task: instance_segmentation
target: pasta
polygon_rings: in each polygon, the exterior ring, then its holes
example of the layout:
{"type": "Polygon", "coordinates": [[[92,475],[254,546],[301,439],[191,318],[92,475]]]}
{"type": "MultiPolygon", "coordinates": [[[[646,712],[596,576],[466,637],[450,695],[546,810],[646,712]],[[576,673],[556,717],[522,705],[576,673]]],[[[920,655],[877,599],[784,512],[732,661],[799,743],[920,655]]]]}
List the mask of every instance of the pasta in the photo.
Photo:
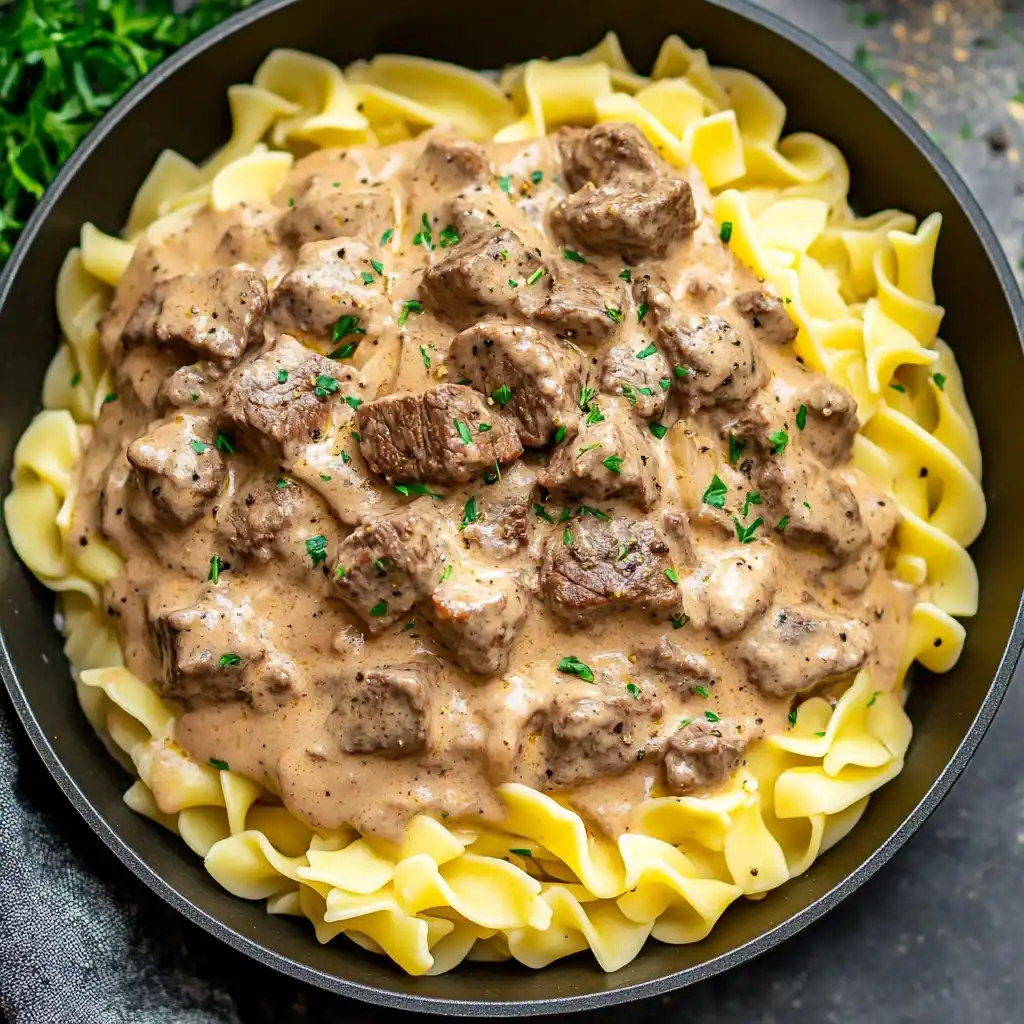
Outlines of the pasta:
{"type": "Polygon", "coordinates": [[[939,673],[954,666],[965,641],[960,619],[977,611],[978,578],[967,550],[986,519],[979,443],[953,352],[937,335],[943,317],[931,284],[940,215],[922,221],[893,209],[860,218],[848,206],[849,169],[836,147],[808,132],[784,136],[785,106],[762,81],[741,70],[715,67],[675,36],[665,40],[650,78],[633,71],[613,33],[586,55],[508,68],[500,80],[421,58],[382,55],[342,70],[320,58],[282,49],[269,55],[250,84],[229,92],[234,131],[226,146],[200,167],[169,151],[161,155],[137,195],[122,239],[87,224],[60,272],[56,300],[63,341],[45,378],[42,410],[18,443],[5,516],[17,553],[58,599],[77,694],[89,722],[137,778],[124,797],[130,807],[181,836],[218,883],[240,898],[266,901],[268,912],[309,918],[321,943],[342,934],[412,974],[438,974],[467,960],[516,960],[534,969],[588,948],[604,971],[616,971],[635,957],[649,938],[666,943],[698,943],[739,897],[757,898],[801,874],[857,824],[872,793],[901,772],[913,729],[903,709],[912,662],[939,673]],[[810,696],[792,714],[789,730],[758,742],[726,790],[708,796],[652,797],[642,804],[632,828],[613,843],[556,798],[512,782],[499,788],[506,819],[499,826],[447,824],[425,814],[413,819],[401,843],[359,834],[353,827],[314,828],[285,809],[274,794],[238,772],[192,760],[176,741],[176,708],[127,669],[102,595],[123,566],[117,551],[98,540],[84,547],[69,541],[82,449],[112,386],[97,327],[140,239],[169,237],[198,210],[268,202],[300,153],[323,147],[394,142],[443,124],[472,139],[530,140],[564,124],[635,124],[670,166],[694,168],[710,193],[714,219],[729,238],[732,254],[781,295],[798,330],[794,345],[798,357],[855,396],[863,425],[854,445],[854,466],[899,503],[897,572],[920,589],[895,689],[879,691],[865,667],[835,700],[810,696]]]}

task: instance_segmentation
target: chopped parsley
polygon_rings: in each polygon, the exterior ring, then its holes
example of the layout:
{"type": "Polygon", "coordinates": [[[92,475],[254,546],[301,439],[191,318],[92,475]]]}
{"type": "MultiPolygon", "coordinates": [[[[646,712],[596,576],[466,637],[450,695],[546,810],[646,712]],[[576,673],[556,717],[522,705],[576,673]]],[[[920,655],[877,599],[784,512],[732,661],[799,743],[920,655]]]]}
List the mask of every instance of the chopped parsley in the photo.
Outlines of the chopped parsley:
{"type": "Polygon", "coordinates": [[[290,485],[286,479],[280,478],[276,482],[276,489],[285,489],[290,485]]]}
{"type": "Polygon", "coordinates": [[[382,276],[384,272],[384,268],[383,263],[377,260],[371,260],[370,262],[373,269],[377,274],[382,276]]]}
{"type": "Polygon", "coordinates": [[[702,685],[698,685],[693,687],[693,691],[695,694],[704,698],[709,698],[710,694],[708,690],[702,685]]]}
{"type": "Polygon", "coordinates": [[[489,423],[479,423],[477,429],[478,433],[484,433],[489,432],[492,428],[489,423]]]}
{"type": "MultiPolygon", "coordinates": [[[[346,396],[344,400],[353,410],[358,410],[362,403],[362,399],[355,396],[346,396]]],[[[335,378],[329,378],[332,380],[335,378]]]]}
{"type": "Polygon", "coordinates": [[[541,503],[534,503],[533,510],[536,516],[549,523],[554,524],[556,520],[547,511],[541,503]]]}
{"type": "Polygon", "coordinates": [[[453,572],[453,565],[450,563],[445,566],[439,579],[439,582],[443,584],[450,578],[453,572]]]}
{"type": "Polygon", "coordinates": [[[904,385],[897,383],[890,383],[889,387],[894,390],[900,393],[905,393],[906,389],[904,385]]]}
{"type": "Polygon", "coordinates": [[[596,389],[589,387],[584,387],[581,391],[578,404],[580,409],[584,411],[588,410],[590,402],[596,397],[596,389]]]}
{"type": "Polygon", "coordinates": [[[602,443],[593,443],[582,447],[578,450],[577,458],[588,452],[594,450],[598,449],[602,447],[602,443]]]}
{"type": "Polygon", "coordinates": [[[316,377],[314,391],[317,397],[325,399],[340,390],[340,384],[338,380],[332,376],[321,374],[316,377]]]}
{"type": "Polygon", "coordinates": [[[386,574],[388,567],[388,558],[378,558],[374,560],[374,565],[381,574],[386,574]]]}
{"type": "Polygon", "coordinates": [[[603,421],[605,418],[597,405],[593,405],[587,415],[585,422],[589,425],[593,425],[603,421]]]}
{"type": "Polygon", "coordinates": [[[424,345],[420,345],[419,350],[424,364],[427,369],[431,369],[431,358],[424,345]]]}
{"type": "Polygon", "coordinates": [[[729,448],[729,464],[734,467],[742,455],[746,447],[746,443],[736,438],[731,431],[728,438],[729,448]]]}
{"type": "MultiPolygon", "coordinates": [[[[532,858],[532,854],[531,850],[523,848],[509,848],[509,853],[526,858],[532,858]]],[[[539,171],[534,173],[540,173],[539,171]]]]}
{"type": "Polygon", "coordinates": [[[571,547],[573,542],[573,536],[570,527],[566,526],[563,531],[563,544],[568,547],[571,547]]]}
{"type": "Polygon", "coordinates": [[[371,617],[382,617],[388,614],[388,605],[386,600],[382,599],[375,604],[370,610],[371,617]]]}
{"type": "Polygon", "coordinates": [[[656,353],[657,349],[655,343],[651,343],[636,353],[636,359],[644,359],[648,358],[656,353]]]}
{"type": "Polygon", "coordinates": [[[671,378],[659,378],[659,385],[663,391],[668,391],[671,386],[671,378]]]}
{"type": "Polygon", "coordinates": [[[944,391],[946,380],[947,379],[945,375],[940,373],[934,373],[932,379],[940,391],[944,391]]]}
{"type": "Polygon", "coordinates": [[[602,460],[602,464],[611,472],[616,474],[620,474],[623,460],[621,456],[614,454],[602,460]]]}
{"type": "Polygon", "coordinates": [[[779,455],[785,450],[789,440],[788,431],[781,429],[769,435],[768,439],[772,446],[772,454],[779,455]]]}
{"type": "Polygon", "coordinates": [[[355,352],[357,345],[354,343],[346,343],[328,354],[328,358],[339,360],[350,358],[355,352]]]}
{"type": "Polygon", "coordinates": [[[280,368],[277,375],[277,380],[279,384],[283,384],[287,382],[289,375],[288,370],[284,368],[280,368]]]}
{"type": "Polygon", "coordinates": [[[399,316],[398,323],[398,327],[404,327],[410,314],[414,314],[418,315],[423,313],[424,309],[422,302],[415,300],[406,300],[403,304],[402,310],[399,316]]]}
{"type": "Polygon", "coordinates": [[[783,516],[776,525],[775,529],[779,532],[784,531],[790,520],[790,516],[783,516]]]}
{"type": "Polygon", "coordinates": [[[305,544],[307,552],[311,560],[314,567],[319,565],[326,561],[327,553],[327,540],[325,536],[321,535],[317,535],[306,540],[305,544]]]}
{"type": "Polygon", "coordinates": [[[382,235],[380,239],[380,245],[385,246],[389,243],[392,238],[394,234],[394,228],[388,228],[382,235]]]}
{"type": "Polygon", "coordinates": [[[874,691],[866,705],[866,707],[870,707],[874,705],[881,691],[874,691]]]}
{"type": "Polygon", "coordinates": [[[208,763],[213,767],[219,770],[225,771],[230,770],[227,762],[223,760],[215,758],[209,758],[208,763]]]}
{"type": "Polygon", "coordinates": [[[499,188],[507,194],[511,195],[511,176],[506,175],[499,178],[499,188]]]}
{"type": "Polygon", "coordinates": [[[366,334],[366,329],[359,326],[360,320],[360,316],[344,315],[333,325],[331,335],[332,341],[340,341],[350,334],[360,336],[366,334]]]}
{"type": "Polygon", "coordinates": [[[477,521],[478,515],[475,496],[471,496],[466,502],[464,506],[462,518],[460,525],[460,530],[477,521]]]}
{"type": "Polygon", "coordinates": [[[649,310],[649,306],[645,303],[641,303],[637,308],[637,319],[638,323],[642,323],[649,310]]]}
{"type": "Polygon", "coordinates": [[[567,522],[571,518],[572,514],[572,510],[571,506],[565,506],[563,509],[558,521],[560,523],[567,522]]]}
{"type": "Polygon", "coordinates": [[[635,699],[639,697],[641,692],[639,687],[634,682],[628,682],[625,687],[630,696],[635,699]]]}
{"type": "Polygon", "coordinates": [[[743,526],[735,515],[732,516],[735,526],[738,540],[744,544],[752,543],[755,539],[754,535],[757,529],[764,524],[763,518],[759,516],[755,521],[748,526],[743,526]]]}
{"type": "Polygon", "coordinates": [[[532,285],[538,281],[545,272],[543,268],[538,268],[527,278],[526,283],[528,285],[532,285]]]}
{"type": "Polygon", "coordinates": [[[222,432],[218,432],[215,442],[217,449],[227,454],[235,454],[234,442],[232,438],[222,432]]]}
{"type": "Polygon", "coordinates": [[[588,515],[601,520],[608,520],[610,517],[605,513],[598,509],[585,505],[581,505],[577,508],[576,515],[579,516],[588,515]]]}
{"type": "Polygon", "coordinates": [[[586,682],[594,682],[594,673],[588,665],[573,656],[562,657],[557,666],[558,671],[568,674],[574,675],[586,682]]]}
{"type": "Polygon", "coordinates": [[[564,258],[571,261],[582,264],[586,264],[588,260],[575,250],[567,249],[563,251],[564,258]]]}
{"type": "Polygon", "coordinates": [[[505,407],[511,399],[512,395],[512,390],[507,384],[503,384],[493,391],[491,396],[495,402],[500,407],[505,407]]]}
{"type": "Polygon", "coordinates": [[[685,613],[671,616],[670,621],[673,629],[683,629],[689,621],[689,617],[685,613]]]}
{"type": "Polygon", "coordinates": [[[433,240],[432,229],[426,211],[421,216],[421,230],[415,234],[412,241],[414,246],[422,244],[426,249],[431,250],[435,248],[433,240]]]}
{"type": "Polygon", "coordinates": [[[193,439],[189,444],[196,454],[203,454],[211,447],[209,444],[197,439],[193,439]]]}
{"type": "Polygon", "coordinates": [[[760,492],[756,491],[748,491],[744,500],[742,515],[744,519],[748,516],[750,505],[758,505],[762,504],[762,498],[760,492]]]}
{"type": "MultiPolygon", "coordinates": [[[[72,387],[77,387],[81,382],[81,372],[76,372],[72,377],[70,383],[72,387]]],[[[195,399],[192,400],[195,401],[195,399]]]]}
{"type": "Polygon", "coordinates": [[[215,585],[219,582],[220,574],[224,570],[224,565],[219,555],[215,554],[210,558],[210,566],[208,580],[215,585]]]}
{"type": "Polygon", "coordinates": [[[679,366],[674,366],[673,371],[674,375],[679,378],[685,378],[691,374],[691,370],[687,367],[679,366]]]}
{"type": "Polygon", "coordinates": [[[728,244],[731,240],[733,229],[733,223],[730,221],[724,221],[720,228],[719,237],[722,242],[728,244]]]}
{"type": "Polygon", "coordinates": [[[218,663],[218,667],[226,667],[241,665],[242,660],[241,656],[235,653],[225,653],[220,656],[218,663]]]}
{"type": "Polygon", "coordinates": [[[428,487],[422,483],[414,482],[407,483],[401,482],[397,482],[392,486],[396,492],[404,496],[409,496],[410,494],[425,495],[437,500],[443,500],[443,495],[430,491],[428,487]]]}
{"type": "Polygon", "coordinates": [[[625,268],[619,273],[618,278],[628,283],[630,283],[632,279],[631,276],[631,268],[625,268]]]}
{"type": "Polygon", "coordinates": [[[539,170],[536,170],[530,173],[530,179],[533,184],[539,184],[543,179],[543,172],[539,170]]]}
{"type": "Polygon", "coordinates": [[[710,506],[721,509],[724,508],[727,492],[727,486],[716,473],[702,495],[702,502],[710,506]]]}
{"type": "Polygon", "coordinates": [[[621,389],[623,394],[632,405],[637,405],[637,399],[633,388],[627,384],[622,384],[621,389]]]}
{"type": "MultiPolygon", "coordinates": [[[[319,479],[324,482],[328,482],[332,480],[331,475],[322,473],[319,474],[319,479]]],[[[345,457],[347,453],[342,453],[343,462],[347,462],[350,460],[345,457]]]]}
{"type": "Polygon", "coordinates": [[[362,280],[364,284],[368,285],[372,285],[375,279],[372,273],[368,271],[363,271],[360,275],[362,280]]]}
{"type": "Polygon", "coordinates": [[[650,431],[656,438],[661,439],[668,433],[668,427],[658,422],[650,422],[648,425],[650,431]]]}
{"type": "Polygon", "coordinates": [[[118,399],[117,393],[109,393],[105,395],[103,402],[104,405],[114,402],[118,399]]]}
{"type": "Polygon", "coordinates": [[[796,414],[795,421],[797,428],[801,431],[805,429],[807,417],[807,405],[801,404],[798,409],[796,414]]]}
{"type": "Polygon", "coordinates": [[[789,724],[791,727],[796,725],[797,721],[798,714],[796,708],[791,708],[788,717],[789,724]]]}
{"type": "Polygon", "coordinates": [[[678,586],[679,578],[677,571],[673,568],[669,568],[664,571],[664,575],[668,578],[671,583],[678,586]]]}
{"type": "MultiPolygon", "coordinates": [[[[347,452],[343,451],[341,453],[341,457],[343,464],[350,464],[351,458],[347,452]]],[[[332,477],[321,474],[321,480],[330,480],[332,477]]]]}
{"type": "Polygon", "coordinates": [[[623,320],[623,313],[621,308],[617,307],[606,306],[604,311],[606,315],[610,319],[617,324],[621,324],[623,320]]]}
{"type": "Polygon", "coordinates": [[[473,442],[472,436],[468,427],[462,420],[455,418],[454,423],[455,427],[464,445],[471,445],[473,442]]]}
{"type": "Polygon", "coordinates": [[[713,723],[717,723],[720,721],[720,717],[716,714],[709,710],[705,710],[704,715],[707,721],[713,723]]]}
{"type": "Polygon", "coordinates": [[[564,425],[559,425],[554,435],[554,443],[557,444],[562,442],[565,438],[567,434],[567,427],[564,425]]]}
{"type": "Polygon", "coordinates": [[[461,239],[455,227],[451,225],[447,225],[439,234],[438,238],[441,248],[445,248],[457,246],[460,243],[461,239]]]}
{"type": "Polygon", "coordinates": [[[343,579],[347,574],[347,568],[340,565],[335,568],[335,579],[343,579]]]}

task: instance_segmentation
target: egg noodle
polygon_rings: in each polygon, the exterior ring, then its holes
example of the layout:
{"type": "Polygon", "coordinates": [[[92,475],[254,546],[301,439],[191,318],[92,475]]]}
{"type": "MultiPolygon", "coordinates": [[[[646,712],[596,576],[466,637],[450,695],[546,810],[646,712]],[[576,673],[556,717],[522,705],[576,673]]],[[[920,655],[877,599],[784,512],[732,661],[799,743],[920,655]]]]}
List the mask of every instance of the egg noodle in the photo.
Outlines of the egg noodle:
{"type": "Polygon", "coordinates": [[[122,239],[85,224],[58,277],[55,303],[64,340],[44,379],[43,406],[17,445],[13,488],[4,505],[14,548],[37,577],[59,595],[59,619],[81,707],[110,750],[138,777],[123,797],[130,807],[180,835],[221,885],[240,898],[265,901],[269,912],[307,917],[324,944],[342,932],[366,950],[385,954],[410,974],[438,974],[468,960],[516,960],[534,969],[588,947],[606,972],[630,963],[650,936],[667,943],[697,943],[737,897],[757,898],[801,873],[856,825],[872,792],[901,772],[913,728],[903,709],[906,671],[915,660],[936,673],[950,670],[961,652],[965,631],[956,618],[976,613],[978,576],[966,551],[985,521],[979,444],[953,352],[937,335],[943,313],[932,288],[932,266],[941,219],[888,210],[858,218],[848,204],[849,167],[837,147],[809,132],[783,136],[786,107],[762,81],[741,70],[715,67],[674,35],[664,42],[650,78],[633,72],[612,33],[586,55],[511,67],[496,81],[463,68],[414,57],[384,55],[341,69],[321,58],[289,50],[271,52],[250,84],[228,89],[234,131],[227,145],[200,167],[171,151],[163,151],[135,198],[122,239]],[[103,601],[104,586],[122,568],[118,553],[98,539],[85,547],[69,543],[79,457],[111,385],[96,326],[140,238],[159,242],[207,204],[220,211],[244,200],[270,200],[298,154],[322,147],[392,143],[439,123],[475,140],[528,141],[566,123],[634,122],[668,162],[704,178],[719,225],[731,224],[731,253],[784,296],[799,330],[794,352],[856,398],[861,424],[853,464],[900,504],[895,573],[920,589],[895,690],[879,693],[865,668],[835,704],[819,696],[802,701],[787,732],[756,742],[728,788],[709,796],[650,798],[639,807],[633,828],[616,842],[593,832],[557,799],[514,783],[498,790],[508,815],[500,829],[414,817],[401,844],[361,836],[353,830],[313,831],[259,784],[233,771],[195,762],[175,742],[176,709],[127,669],[103,601]]]}

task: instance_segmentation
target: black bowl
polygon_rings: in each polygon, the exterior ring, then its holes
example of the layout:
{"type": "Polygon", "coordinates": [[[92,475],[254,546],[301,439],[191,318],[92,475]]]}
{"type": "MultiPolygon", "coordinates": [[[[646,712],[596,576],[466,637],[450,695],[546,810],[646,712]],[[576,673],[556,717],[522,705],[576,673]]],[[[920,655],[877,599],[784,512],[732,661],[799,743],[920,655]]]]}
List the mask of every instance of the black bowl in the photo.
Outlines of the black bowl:
{"type": "Polygon", "coordinates": [[[358,7],[329,0],[275,0],[240,15],[191,45],[145,80],[105,118],[64,169],[34,215],[0,283],[0,335],[4,340],[0,386],[0,450],[7,475],[17,439],[36,411],[44,372],[58,341],[52,289],[61,261],[87,219],[114,233],[125,220],[135,191],[161,149],[169,146],[198,161],[227,139],[229,123],[224,95],[229,84],[248,81],[269,49],[285,46],[317,52],[341,64],[379,52],[408,52],[489,68],[539,55],[557,56],[585,50],[613,27],[638,68],[650,67],[663,36],[676,31],[719,64],[741,67],[762,77],[789,104],[788,130],[815,130],[840,145],[851,165],[854,207],[864,212],[895,206],[922,217],[937,209],[944,217],[934,283],[947,312],[942,331],[959,358],[987,461],[988,526],[972,550],[982,580],[980,614],[968,624],[966,651],[954,672],[932,679],[922,672],[908,709],[917,730],[903,773],[874,796],[860,825],[805,875],[759,902],[734,906],[704,942],[691,946],[648,945],[631,965],[608,976],[585,954],[536,971],[509,965],[467,964],[442,978],[409,978],[388,962],[342,941],[320,947],[307,922],[267,915],[262,904],[235,899],[218,886],[179,839],[127,809],[120,798],[129,781],[107,754],[78,709],[53,618],[53,597],[20,565],[5,536],[0,551],[0,668],[17,711],[46,765],[92,828],[138,877],[201,927],[266,964],[331,991],[390,1006],[474,1015],[540,1013],[605,1005],[664,992],[700,980],[756,955],[807,925],[851,893],[900,848],[936,806],[968,762],[1000,703],[1024,640],[1024,624],[1018,609],[1023,578],[1017,526],[1024,503],[1024,479],[1014,458],[1024,380],[1021,340],[1024,305],[1004,256],[979,207],[944,157],[896,103],[821,44],[782,20],[739,0],[631,0],[626,18],[621,0],[546,0],[506,20],[495,7],[472,0],[381,0],[358,7]]]}

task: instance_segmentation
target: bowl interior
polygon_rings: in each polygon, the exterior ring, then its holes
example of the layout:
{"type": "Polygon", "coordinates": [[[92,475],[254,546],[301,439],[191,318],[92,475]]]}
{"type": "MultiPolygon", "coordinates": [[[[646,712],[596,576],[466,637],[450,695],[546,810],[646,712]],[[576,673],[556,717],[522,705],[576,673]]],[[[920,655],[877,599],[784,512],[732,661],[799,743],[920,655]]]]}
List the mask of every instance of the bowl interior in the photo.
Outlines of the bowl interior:
{"type": "Polygon", "coordinates": [[[125,221],[132,197],[160,150],[169,146],[198,161],[224,141],[230,129],[224,90],[232,83],[249,81],[266,52],[283,45],[319,53],[341,64],[380,52],[409,52],[482,67],[583,51],[614,27],[637,68],[649,69],[663,36],[677,31],[692,45],[706,48],[713,63],[741,67],[764,78],[789,105],[787,131],[815,130],[840,146],[850,163],[853,205],[863,213],[896,206],[922,217],[938,209],[944,218],[934,282],[947,312],[942,332],[958,356],[977,421],[986,462],[985,487],[990,504],[987,529],[972,550],[982,579],[980,614],[968,624],[968,643],[957,669],[939,678],[920,671],[909,707],[916,733],[904,773],[874,796],[861,825],[807,874],[759,902],[734,906],[700,945],[673,947],[650,943],[632,964],[612,976],[603,974],[589,956],[576,956],[537,973],[512,965],[467,964],[445,977],[413,979],[343,940],[319,947],[307,922],[266,915],[262,904],[241,901],[223,892],[179,839],[129,811],[120,799],[128,780],[95,738],[78,709],[53,618],[53,597],[18,563],[5,534],[0,539],[0,629],[6,649],[3,668],[17,708],[57,779],[97,831],[140,876],[193,919],[266,962],[325,987],[395,1005],[470,1013],[531,1013],[655,993],[711,974],[807,923],[853,888],[905,840],[958,774],[999,702],[1021,643],[1018,635],[1000,670],[1020,598],[1022,573],[1015,531],[1024,499],[1024,477],[1010,461],[1005,440],[1016,436],[1017,397],[1024,392],[1020,296],[991,233],[961,183],[906,116],[872,87],[815,43],[771,16],[736,2],[633,0],[626,18],[620,0],[554,0],[505,22],[492,7],[466,0],[435,5],[413,0],[379,0],[350,17],[331,0],[280,0],[248,13],[191,50],[191,60],[168,64],[88,143],[47,199],[1,289],[0,468],[6,480],[15,443],[37,408],[42,379],[59,333],[51,298],[57,269],[85,219],[113,232],[125,221]]]}

